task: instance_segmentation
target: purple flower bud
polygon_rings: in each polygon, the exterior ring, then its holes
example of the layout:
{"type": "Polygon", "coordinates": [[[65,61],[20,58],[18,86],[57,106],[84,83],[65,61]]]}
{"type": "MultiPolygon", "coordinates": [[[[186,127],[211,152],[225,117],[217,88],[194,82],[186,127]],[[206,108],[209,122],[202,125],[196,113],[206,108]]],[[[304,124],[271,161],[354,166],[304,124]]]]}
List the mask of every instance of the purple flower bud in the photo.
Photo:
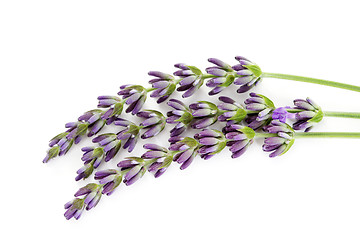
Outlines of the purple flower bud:
{"type": "Polygon", "coordinates": [[[188,126],[189,126],[193,119],[192,113],[190,109],[182,102],[178,100],[174,99],[170,99],[167,104],[171,107],[175,109],[174,110],[167,112],[168,119],[167,117],[166,122],[172,124],[176,124],[176,125],[170,132],[170,136],[172,137],[180,135],[181,133],[185,131],[188,126]]]}
{"type": "Polygon", "coordinates": [[[206,70],[207,73],[214,76],[213,78],[209,79],[206,85],[209,87],[213,88],[209,93],[209,95],[214,95],[219,93],[224,89],[232,84],[235,78],[236,73],[235,72],[233,68],[228,64],[218,59],[214,58],[209,58],[208,61],[216,65],[208,68],[206,70]]]}
{"type": "Polygon", "coordinates": [[[192,111],[192,116],[194,117],[194,121],[192,122],[191,127],[197,129],[203,129],[211,125],[216,122],[219,115],[219,110],[216,105],[210,102],[204,101],[201,101],[194,103],[189,106],[192,111]]]}
{"type": "Polygon", "coordinates": [[[205,129],[195,135],[194,137],[199,143],[201,145],[198,151],[200,155],[200,157],[206,160],[210,158],[216,154],[222,151],[226,145],[226,141],[227,141],[223,133],[219,131],[215,130],[205,129]]]}
{"type": "Polygon", "coordinates": [[[268,98],[262,95],[254,93],[249,93],[250,97],[248,98],[244,101],[246,109],[248,110],[247,117],[245,118],[245,122],[247,123],[249,127],[255,130],[260,128],[268,124],[269,124],[272,119],[273,111],[275,110],[275,106],[273,102],[268,98]],[[250,113],[248,112],[251,111],[250,113]]]}
{"type": "Polygon", "coordinates": [[[176,87],[175,78],[171,75],[156,71],[152,71],[148,73],[151,76],[156,77],[156,78],[149,81],[150,84],[152,84],[152,88],[155,90],[151,93],[150,97],[158,98],[156,103],[160,103],[164,101],[169,98],[170,95],[175,91],[176,87]]]}
{"type": "Polygon", "coordinates": [[[95,179],[100,181],[98,182],[103,185],[102,194],[111,195],[114,191],[120,184],[122,180],[122,174],[116,170],[114,169],[106,169],[108,170],[99,171],[95,173],[95,179]]]}

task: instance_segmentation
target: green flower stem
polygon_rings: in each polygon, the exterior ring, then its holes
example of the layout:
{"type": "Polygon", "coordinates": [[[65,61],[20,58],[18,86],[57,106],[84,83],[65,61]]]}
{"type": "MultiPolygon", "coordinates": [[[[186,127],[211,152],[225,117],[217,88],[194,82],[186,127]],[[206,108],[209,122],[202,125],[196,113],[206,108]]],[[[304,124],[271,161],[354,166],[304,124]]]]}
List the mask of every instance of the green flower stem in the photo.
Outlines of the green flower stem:
{"type": "Polygon", "coordinates": [[[295,133],[294,134],[294,138],[360,138],[360,132],[297,132],[295,133]]]}
{"type": "Polygon", "coordinates": [[[329,111],[325,111],[323,112],[325,117],[334,117],[347,118],[351,118],[360,119],[360,112],[341,112],[329,111]]]}
{"type": "Polygon", "coordinates": [[[153,91],[157,89],[155,88],[146,88],[145,90],[147,93],[153,91]]]}
{"type": "MultiPolygon", "coordinates": [[[[294,138],[359,138],[360,140],[360,132],[295,132],[294,134],[294,138]]],[[[261,138],[276,137],[279,136],[275,133],[256,133],[255,138],[261,138]]]]}
{"type": "Polygon", "coordinates": [[[289,80],[304,82],[318,84],[333,87],[340,88],[352,91],[360,92],[360,86],[356,86],[348,84],[331,81],[313,78],[299,76],[284,74],[272,73],[268,73],[264,72],[262,75],[263,78],[275,78],[289,80]]]}

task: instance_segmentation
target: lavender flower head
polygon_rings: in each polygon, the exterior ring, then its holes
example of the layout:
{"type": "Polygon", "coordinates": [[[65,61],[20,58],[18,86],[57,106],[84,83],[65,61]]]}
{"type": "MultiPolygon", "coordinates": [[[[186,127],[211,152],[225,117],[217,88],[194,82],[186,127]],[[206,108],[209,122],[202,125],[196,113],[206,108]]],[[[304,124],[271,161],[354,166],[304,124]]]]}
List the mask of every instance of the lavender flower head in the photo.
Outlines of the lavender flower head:
{"type": "Polygon", "coordinates": [[[240,63],[232,67],[236,72],[236,79],[234,80],[234,84],[240,86],[240,88],[236,91],[239,93],[243,93],[248,91],[259,83],[261,79],[262,73],[261,69],[258,65],[243,57],[239,56],[235,57],[235,59],[240,63]]]}
{"type": "Polygon", "coordinates": [[[206,129],[205,129],[195,135],[194,138],[198,141],[201,146],[199,147],[198,152],[200,155],[200,157],[206,160],[209,159],[216,154],[220,152],[225,148],[227,140],[222,132],[216,130],[206,129]]]}
{"type": "Polygon", "coordinates": [[[97,171],[94,178],[99,181],[100,184],[103,185],[102,192],[102,194],[111,195],[120,184],[122,181],[122,173],[114,169],[106,169],[108,170],[97,171]]]}
{"type": "Polygon", "coordinates": [[[191,164],[198,153],[198,148],[199,150],[200,144],[195,139],[188,137],[183,138],[181,137],[175,137],[171,139],[173,140],[177,138],[175,141],[171,141],[172,143],[169,148],[170,151],[173,151],[177,153],[174,156],[173,161],[177,162],[177,163],[181,164],[180,169],[183,170],[185,169],[191,164]]]}
{"type": "Polygon", "coordinates": [[[269,124],[272,119],[272,113],[275,108],[275,106],[273,102],[268,98],[262,95],[254,93],[250,93],[250,97],[245,100],[244,102],[248,111],[245,120],[249,127],[255,130],[268,124],[269,124]]]}
{"type": "Polygon", "coordinates": [[[204,79],[203,74],[200,69],[196,67],[187,65],[182,63],[178,63],[180,64],[175,64],[175,67],[179,69],[178,71],[174,72],[174,75],[180,77],[181,79],[179,83],[180,87],[177,88],[177,91],[184,91],[186,92],[182,95],[183,99],[191,96],[203,85],[204,79]]]}
{"type": "Polygon", "coordinates": [[[155,144],[146,144],[142,147],[149,150],[140,157],[143,159],[148,159],[149,163],[148,167],[147,168],[149,172],[153,173],[155,178],[157,178],[161,176],[167,169],[169,167],[173,160],[173,155],[168,149],[155,144]]]}
{"type": "Polygon", "coordinates": [[[175,91],[176,87],[176,83],[175,78],[171,75],[156,71],[151,71],[147,74],[154,77],[156,77],[148,82],[152,84],[152,88],[155,90],[151,93],[150,97],[157,98],[157,103],[159,103],[163,102],[175,91]]]}
{"type": "Polygon", "coordinates": [[[263,150],[267,152],[273,152],[268,156],[271,157],[275,157],[283,154],[287,152],[293,144],[294,142],[294,131],[288,124],[284,123],[281,122],[277,120],[273,120],[270,125],[266,126],[264,129],[269,133],[274,134],[274,136],[269,137],[265,138],[263,146],[263,150]]]}
{"type": "Polygon", "coordinates": [[[145,111],[138,112],[137,115],[138,117],[145,118],[145,119],[141,124],[140,122],[140,127],[147,130],[141,135],[141,139],[145,139],[153,137],[157,135],[164,129],[166,122],[166,120],[164,116],[161,112],[153,110],[143,110],[145,111]]]}
{"type": "Polygon", "coordinates": [[[294,100],[295,109],[299,109],[299,112],[295,113],[295,117],[296,121],[293,125],[293,129],[296,130],[303,130],[306,132],[310,131],[312,127],[323,119],[324,114],[321,109],[314,101],[309,98],[305,99],[307,100],[299,99],[294,100]]]}
{"type": "Polygon", "coordinates": [[[139,112],[145,102],[145,101],[147,97],[147,92],[145,88],[139,85],[134,85],[128,84],[130,85],[124,85],[119,88],[121,89],[118,93],[125,101],[126,104],[129,105],[125,111],[127,113],[131,112],[134,115],[139,112]]]}
{"type": "Polygon", "coordinates": [[[206,101],[199,101],[195,103],[194,103],[189,106],[192,111],[192,115],[194,118],[193,123],[192,121],[191,127],[195,129],[203,129],[213,124],[217,121],[218,117],[220,114],[219,110],[216,105],[210,102],[206,101]]]}
{"type": "Polygon", "coordinates": [[[144,174],[146,172],[145,163],[144,159],[137,157],[128,157],[124,160],[119,162],[117,165],[120,169],[120,171],[126,171],[123,182],[128,186],[131,185],[140,179],[144,174]]]}
{"type": "Polygon", "coordinates": [[[218,99],[223,103],[221,103],[217,105],[218,109],[222,111],[222,113],[218,118],[219,121],[225,122],[236,123],[240,123],[247,115],[247,113],[243,106],[239,105],[232,99],[228,97],[222,96],[218,99]]]}
{"type": "Polygon", "coordinates": [[[209,93],[209,95],[214,95],[219,93],[234,82],[236,74],[236,73],[232,67],[228,64],[218,59],[214,58],[209,58],[208,61],[216,65],[206,69],[206,73],[213,75],[214,77],[208,80],[206,84],[209,87],[213,88],[209,93]]]}
{"type": "Polygon", "coordinates": [[[170,99],[167,103],[168,105],[174,109],[174,110],[167,112],[167,117],[166,122],[170,124],[176,124],[174,128],[170,131],[170,137],[178,136],[179,135],[185,131],[188,126],[189,126],[193,119],[193,117],[190,109],[182,102],[178,100],[174,99],[170,99]]]}
{"type": "Polygon", "coordinates": [[[232,153],[232,158],[237,158],[241,156],[253,142],[255,140],[253,140],[255,136],[255,131],[251,128],[244,126],[236,124],[230,124],[225,127],[224,127],[223,131],[225,134],[226,139],[228,139],[227,146],[231,147],[229,149],[232,153]]]}

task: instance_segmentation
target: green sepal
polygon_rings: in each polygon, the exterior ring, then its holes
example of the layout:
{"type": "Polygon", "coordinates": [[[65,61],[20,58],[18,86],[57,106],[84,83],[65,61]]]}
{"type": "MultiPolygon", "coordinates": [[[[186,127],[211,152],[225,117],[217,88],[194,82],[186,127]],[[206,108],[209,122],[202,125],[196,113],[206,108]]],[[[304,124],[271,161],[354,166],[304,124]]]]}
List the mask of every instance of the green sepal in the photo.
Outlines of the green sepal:
{"type": "Polygon", "coordinates": [[[194,74],[199,76],[203,74],[202,73],[200,69],[194,66],[187,66],[194,74]]]}
{"type": "Polygon", "coordinates": [[[84,172],[84,179],[88,178],[92,173],[94,169],[93,164],[89,163],[91,164],[87,164],[87,168],[84,172]]]}
{"type": "Polygon", "coordinates": [[[182,113],[182,116],[178,119],[174,121],[176,121],[184,123],[186,125],[188,125],[193,119],[193,117],[191,113],[186,111],[186,113],[185,111],[183,115],[182,113]]]}
{"type": "Polygon", "coordinates": [[[295,141],[295,139],[291,139],[293,140],[290,140],[289,145],[288,143],[283,153],[281,154],[280,155],[280,156],[286,153],[291,147],[294,143],[295,141]]]}
{"type": "Polygon", "coordinates": [[[141,163],[145,163],[145,160],[139,157],[126,157],[125,159],[130,160],[137,161],[135,162],[141,163]]]}
{"type": "Polygon", "coordinates": [[[212,110],[217,110],[218,112],[218,108],[217,105],[211,102],[205,101],[197,101],[200,103],[205,103],[209,105],[212,110]]]}
{"type": "Polygon", "coordinates": [[[117,103],[114,105],[112,115],[111,113],[110,117],[116,116],[121,114],[123,110],[123,102],[118,102],[120,103],[117,103]]]}
{"type": "Polygon", "coordinates": [[[254,64],[255,65],[244,65],[244,67],[245,67],[252,72],[253,72],[253,73],[256,77],[260,77],[262,75],[262,71],[259,66],[254,64]]]}
{"type": "Polygon", "coordinates": [[[101,157],[104,153],[104,151],[102,147],[97,147],[99,148],[95,148],[93,151],[93,152],[92,156],[96,158],[97,158],[101,157]]]}
{"type": "Polygon", "coordinates": [[[251,128],[244,126],[243,128],[238,130],[239,131],[243,133],[247,136],[248,139],[252,139],[254,138],[256,134],[254,130],[251,128]]]}
{"type": "Polygon", "coordinates": [[[171,83],[168,87],[168,89],[166,93],[165,92],[164,96],[169,95],[170,95],[174,92],[176,88],[176,84],[175,83],[171,83]]]}
{"type": "Polygon", "coordinates": [[[218,86],[221,87],[227,87],[231,85],[234,81],[235,80],[235,76],[232,74],[228,74],[226,77],[226,81],[222,84],[218,86]]]}
{"type": "Polygon", "coordinates": [[[140,128],[140,127],[134,124],[130,124],[129,126],[129,130],[126,132],[132,134],[136,136],[139,134],[140,128]]]}
{"type": "Polygon", "coordinates": [[[121,174],[119,175],[113,180],[114,182],[114,184],[112,188],[113,189],[117,188],[121,183],[122,181],[122,175],[121,174]]]}
{"type": "Polygon", "coordinates": [[[317,123],[321,121],[322,121],[322,120],[324,116],[324,115],[323,111],[319,110],[314,117],[307,121],[309,122],[313,122],[317,123]]]}
{"type": "Polygon", "coordinates": [[[59,153],[60,151],[60,146],[54,146],[48,150],[48,158],[49,160],[56,157],[59,153]]]}
{"type": "Polygon", "coordinates": [[[65,137],[70,133],[68,132],[65,132],[61,133],[57,135],[50,140],[50,142],[56,139],[61,139],[65,137]]]}
{"type": "Polygon", "coordinates": [[[191,148],[194,148],[198,146],[200,144],[194,139],[189,137],[185,137],[182,141],[179,141],[185,144],[191,148]]]}
{"type": "Polygon", "coordinates": [[[270,99],[263,95],[257,94],[259,96],[264,99],[266,106],[271,107],[269,108],[274,108],[275,110],[275,105],[270,99]]]}
{"type": "Polygon", "coordinates": [[[216,145],[218,146],[216,151],[215,151],[210,154],[212,155],[216,154],[220,152],[226,147],[226,143],[227,141],[225,140],[220,142],[216,145]]]}
{"type": "Polygon", "coordinates": [[[229,120],[233,120],[237,122],[241,122],[247,115],[246,109],[245,111],[243,108],[238,108],[234,116],[230,118],[226,119],[229,120]]]}
{"type": "Polygon", "coordinates": [[[78,210],[80,210],[84,208],[84,199],[76,198],[75,198],[72,203],[72,207],[78,210]]]}
{"type": "Polygon", "coordinates": [[[171,164],[173,160],[173,156],[172,155],[168,155],[164,160],[160,168],[158,169],[164,168],[168,168],[171,164]]]}
{"type": "Polygon", "coordinates": [[[77,130],[76,135],[78,136],[83,135],[87,132],[88,128],[88,123],[82,123],[77,126],[77,130]]]}
{"type": "Polygon", "coordinates": [[[82,188],[87,189],[93,191],[99,188],[101,186],[95,183],[90,183],[88,184],[84,187],[82,188]]]}

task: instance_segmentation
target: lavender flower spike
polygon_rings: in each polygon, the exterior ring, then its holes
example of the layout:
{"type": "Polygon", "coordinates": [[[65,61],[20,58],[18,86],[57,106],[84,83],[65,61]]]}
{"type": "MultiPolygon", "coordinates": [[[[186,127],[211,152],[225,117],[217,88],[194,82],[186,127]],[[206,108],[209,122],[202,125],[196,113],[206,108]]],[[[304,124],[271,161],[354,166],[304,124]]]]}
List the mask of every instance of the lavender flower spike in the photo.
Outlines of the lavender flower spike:
{"type": "Polygon", "coordinates": [[[213,76],[213,78],[209,79],[206,84],[209,87],[213,88],[209,93],[209,95],[214,95],[219,93],[234,82],[236,74],[236,71],[228,64],[218,59],[214,58],[209,58],[208,61],[216,65],[217,66],[210,67],[206,69],[207,73],[213,76]]]}
{"type": "Polygon", "coordinates": [[[220,112],[216,105],[210,102],[206,101],[199,101],[195,103],[194,103],[189,106],[192,111],[192,116],[194,117],[194,121],[192,122],[191,127],[195,129],[203,129],[213,124],[217,121],[218,117],[220,114],[220,112]]]}
{"type": "Polygon", "coordinates": [[[227,140],[228,138],[227,146],[231,147],[229,149],[232,153],[232,158],[236,158],[241,156],[253,142],[255,140],[253,140],[255,136],[255,131],[252,129],[248,127],[236,124],[231,124],[224,127],[223,131],[225,134],[227,140]]]}
{"type": "Polygon", "coordinates": [[[181,79],[179,83],[180,85],[181,86],[177,88],[177,91],[185,91],[185,93],[181,97],[186,98],[192,96],[203,84],[205,78],[201,70],[196,67],[187,65],[182,63],[178,63],[180,64],[175,64],[175,67],[181,69],[173,73],[176,76],[181,77],[181,79]]]}
{"type": "Polygon", "coordinates": [[[168,99],[171,94],[175,91],[177,82],[176,83],[175,78],[171,75],[156,71],[151,71],[147,74],[154,77],[156,77],[148,82],[152,84],[152,88],[155,90],[151,93],[150,97],[158,98],[156,103],[160,103],[163,102],[167,99],[168,99]]]}
{"type": "Polygon", "coordinates": [[[164,115],[161,112],[153,110],[143,110],[145,111],[138,112],[137,115],[138,117],[145,118],[145,119],[141,124],[140,122],[140,127],[147,130],[141,135],[141,139],[145,139],[153,137],[157,135],[164,129],[166,122],[164,115]]]}
{"type": "Polygon", "coordinates": [[[268,124],[269,124],[272,119],[272,113],[275,108],[275,106],[273,102],[268,98],[262,95],[254,93],[250,93],[250,97],[245,100],[244,102],[246,106],[246,109],[249,110],[246,118],[245,117],[245,122],[248,123],[248,127],[249,127],[255,130],[268,124]]]}
{"type": "Polygon", "coordinates": [[[108,125],[112,123],[122,112],[124,103],[124,100],[121,100],[119,97],[115,96],[99,96],[98,99],[99,100],[98,105],[99,108],[110,108],[100,117],[105,120],[106,120],[106,124],[108,125]]]}
{"type": "Polygon", "coordinates": [[[227,140],[222,132],[215,130],[205,129],[195,135],[194,137],[201,145],[198,150],[200,157],[206,160],[209,159],[216,154],[220,152],[225,148],[227,140]]]}
{"type": "Polygon", "coordinates": [[[178,100],[174,99],[170,99],[167,103],[168,105],[174,109],[174,110],[167,112],[167,117],[166,122],[170,124],[176,124],[176,125],[170,132],[170,137],[174,137],[179,135],[185,131],[188,126],[189,126],[193,119],[192,113],[190,109],[182,102],[178,100]]]}
{"type": "Polygon", "coordinates": [[[125,111],[127,113],[131,112],[134,116],[137,112],[139,112],[143,105],[147,97],[147,92],[145,88],[139,85],[134,85],[128,84],[130,85],[123,85],[119,88],[121,89],[118,93],[125,101],[126,104],[129,105],[125,111]]]}
{"type": "Polygon", "coordinates": [[[81,179],[85,179],[89,177],[92,174],[93,170],[99,166],[105,157],[105,153],[102,147],[95,148],[93,147],[85,147],[81,149],[84,153],[82,158],[81,158],[84,162],[84,166],[77,170],[77,174],[78,174],[75,179],[77,181],[81,179]]]}
{"type": "Polygon", "coordinates": [[[262,76],[262,72],[259,66],[258,65],[243,57],[239,56],[235,57],[235,59],[240,63],[232,67],[236,72],[236,77],[237,77],[234,81],[234,85],[238,85],[241,87],[236,91],[239,93],[243,93],[248,91],[255,86],[260,82],[262,76]]]}
{"type": "Polygon", "coordinates": [[[313,101],[309,98],[305,99],[307,100],[299,99],[294,100],[295,109],[299,109],[299,112],[295,113],[295,119],[297,120],[293,125],[293,129],[296,130],[303,130],[306,132],[310,131],[312,127],[323,119],[324,114],[320,107],[313,101]]]}
{"type": "Polygon", "coordinates": [[[263,150],[267,152],[273,152],[268,156],[271,157],[275,157],[283,154],[287,152],[293,144],[294,142],[294,131],[288,124],[284,123],[281,122],[277,120],[273,120],[270,125],[265,127],[265,130],[269,133],[274,134],[274,136],[269,137],[265,138],[263,146],[263,150]]]}

